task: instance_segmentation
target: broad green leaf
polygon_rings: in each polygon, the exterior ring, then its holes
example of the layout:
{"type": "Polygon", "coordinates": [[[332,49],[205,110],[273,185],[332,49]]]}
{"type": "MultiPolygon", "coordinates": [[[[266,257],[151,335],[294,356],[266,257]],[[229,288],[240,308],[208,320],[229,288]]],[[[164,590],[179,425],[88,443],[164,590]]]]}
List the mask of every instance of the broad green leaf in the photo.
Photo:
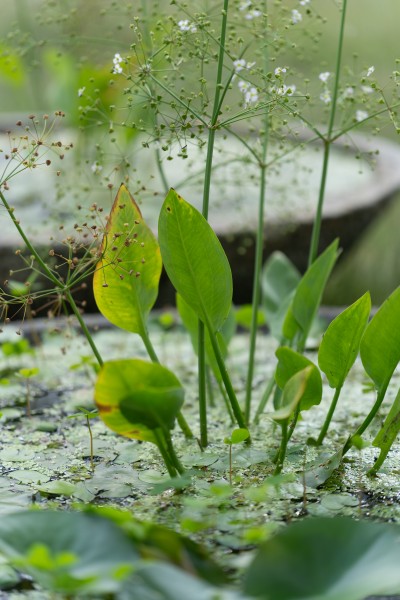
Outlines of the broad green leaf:
{"type": "Polygon", "coordinates": [[[234,444],[238,444],[246,440],[249,436],[249,432],[247,429],[243,428],[238,428],[234,430],[233,429],[231,436],[231,443],[234,444]]]}
{"type": "Polygon", "coordinates": [[[399,390],[391,408],[385,420],[383,425],[376,436],[373,442],[373,446],[380,448],[381,452],[374,466],[370,471],[370,473],[376,473],[383,463],[388,453],[400,430],[400,390],[399,390]]]}
{"type": "MultiPolygon", "coordinates": [[[[196,313],[178,293],[176,297],[178,311],[184,325],[190,336],[194,350],[197,355],[198,349],[198,325],[199,319],[196,313]]],[[[216,335],[221,353],[224,358],[227,356],[229,343],[235,333],[236,325],[233,308],[232,306],[227,318],[223,324],[220,331],[216,335]]],[[[206,359],[207,363],[211,368],[217,380],[221,381],[221,374],[215,356],[207,329],[205,332],[205,343],[206,359]]]]}
{"type": "Polygon", "coordinates": [[[360,348],[360,355],[365,370],[380,391],[386,388],[400,359],[400,286],[386,299],[367,327],[361,341],[360,348]]]}
{"type": "Polygon", "coordinates": [[[174,374],[160,364],[152,363],[137,359],[107,361],[100,371],[95,387],[95,401],[99,411],[99,416],[110,429],[126,437],[148,441],[155,442],[153,430],[157,428],[170,429],[174,428],[175,418],[183,403],[184,391],[179,381],[174,374]]]}
{"type": "Polygon", "coordinates": [[[270,418],[276,421],[287,421],[292,416],[296,409],[303,401],[303,399],[314,398],[316,399],[315,404],[319,404],[321,397],[318,401],[318,388],[317,390],[312,376],[313,372],[313,366],[307,366],[307,367],[295,373],[287,382],[283,390],[280,408],[272,413],[269,413],[270,418]]]}
{"type": "Polygon", "coordinates": [[[320,368],[325,374],[331,387],[337,388],[342,386],[348,374],[358,355],[361,339],[368,322],[371,306],[370,294],[368,292],[337,316],[329,325],[323,337],[318,354],[318,361],[320,368]]]}
{"type": "Polygon", "coordinates": [[[319,307],[324,289],[330,274],[338,256],[338,240],[335,240],[315,261],[308,269],[297,286],[289,311],[291,323],[293,318],[297,325],[297,331],[294,330],[293,326],[288,327],[287,323],[284,323],[284,335],[289,339],[293,339],[298,330],[300,334],[300,345],[304,347],[310,329],[319,307]]]}
{"type": "Polygon", "coordinates": [[[166,271],[172,283],[177,291],[196,313],[201,320],[215,333],[221,328],[231,308],[232,300],[232,277],[228,260],[218,239],[211,227],[201,214],[174,191],[170,190],[161,209],[159,220],[159,240],[162,256],[166,271]]]}
{"type": "Polygon", "coordinates": [[[24,573],[28,573],[47,590],[71,595],[80,594],[114,594],[121,588],[124,578],[132,572],[135,564],[139,562],[139,556],[130,540],[111,522],[97,516],[65,511],[37,510],[33,511],[21,511],[8,515],[0,521],[0,552],[4,555],[24,573]]]}
{"type": "Polygon", "coordinates": [[[160,252],[156,238],[144,221],[139,208],[123,183],[118,192],[109,217],[101,247],[101,258],[96,267],[93,282],[95,300],[100,311],[111,323],[125,330],[143,335],[146,330],[146,319],[157,297],[159,280],[162,267],[160,252]]]}
{"type": "Polygon", "coordinates": [[[244,593],[262,600],[361,600],[370,596],[391,595],[400,591],[400,531],[397,525],[356,521],[345,518],[311,518],[289,526],[284,530],[262,544],[246,572],[244,580],[244,593]]]}
{"type": "Polygon", "coordinates": [[[291,302],[292,296],[301,278],[301,275],[291,261],[282,252],[274,252],[266,262],[263,268],[261,281],[262,289],[262,300],[267,322],[272,335],[279,340],[282,338],[282,328],[286,313],[291,302]]]}
{"type": "Polygon", "coordinates": [[[322,396],[322,381],[320,373],[318,369],[314,363],[303,355],[287,347],[280,347],[276,352],[278,362],[275,374],[275,379],[279,388],[284,389],[288,381],[297,373],[307,368],[310,368],[309,378],[306,389],[301,400],[301,410],[308,410],[313,406],[320,403],[322,396]]]}

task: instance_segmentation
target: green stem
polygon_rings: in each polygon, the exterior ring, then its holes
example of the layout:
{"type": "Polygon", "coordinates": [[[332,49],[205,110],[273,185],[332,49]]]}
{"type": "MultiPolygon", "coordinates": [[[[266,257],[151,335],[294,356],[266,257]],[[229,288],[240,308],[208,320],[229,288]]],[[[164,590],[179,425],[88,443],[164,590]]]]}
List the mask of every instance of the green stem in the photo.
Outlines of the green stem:
{"type": "Polygon", "coordinates": [[[213,386],[211,375],[211,370],[209,366],[210,365],[206,365],[206,373],[207,391],[209,402],[210,407],[215,407],[215,400],[213,386]]]}
{"type": "Polygon", "coordinates": [[[349,437],[343,448],[342,457],[349,451],[352,446],[352,437],[357,436],[361,436],[370,424],[377,413],[384,399],[389,382],[387,382],[378,393],[377,398],[371,410],[363,422],[352,436],[349,437]]]}
{"type": "Polygon", "coordinates": [[[208,445],[207,411],[206,378],[206,368],[205,345],[205,332],[204,325],[199,319],[198,324],[198,383],[199,405],[200,431],[200,440],[203,448],[208,445]]]}
{"type": "MultiPolygon", "coordinates": [[[[240,428],[248,429],[246,423],[231,382],[226,366],[219,348],[217,338],[208,323],[207,328],[209,332],[209,336],[220,372],[236,421],[240,428]]],[[[248,438],[248,443],[250,443],[250,438],[248,438]]]]}
{"type": "Polygon", "coordinates": [[[328,412],[326,418],[316,442],[317,447],[322,444],[327,432],[334,412],[342,389],[342,385],[341,385],[335,389],[335,392],[328,412]]]}
{"type": "Polygon", "coordinates": [[[288,442],[289,442],[292,436],[298,421],[298,418],[300,414],[300,403],[296,408],[291,422],[288,430],[287,441],[288,442]]]}
{"type": "Polygon", "coordinates": [[[287,421],[283,421],[281,425],[282,433],[282,437],[275,470],[273,475],[277,475],[281,473],[286,455],[287,446],[288,438],[287,432],[288,426],[287,421]]]}
{"type": "Polygon", "coordinates": [[[314,221],[309,254],[308,265],[310,266],[316,258],[318,253],[322,216],[326,185],[326,180],[328,168],[330,148],[332,141],[332,135],[336,112],[339,87],[341,65],[346,14],[347,0],[343,0],[342,13],[339,35],[334,85],[330,115],[327,134],[324,138],[324,152],[319,194],[317,209],[314,221]]]}
{"type": "Polygon", "coordinates": [[[69,289],[64,290],[64,294],[70,306],[80,325],[81,329],[85,336],[97,360],[100,367],[103,365],[103,360],[85,323],[75,302],[69,289]]]}
{"type": "Polygon", "coordinates": [[[269,399],[273,391],[276,384],[275,379],[275,372],[274,374],[269,380],[266,388],[260,402],[255,415],[254,421],[256,424],[259,422],[259,418],[261,414],[262,414],[269,399]]]}
{"type": "Polygon", "coordinates": [[[34,256],[36,260],[39,264],[43,272],[54,284],[58,288],[63,288],[64,284],[56,277],[42,259],[30,242],[19,222],[16,218],[14,214],[14,210],[10,206],[6,200],[2,192],[0,190],[0,198],[4,206],[8,212],[19,234],[24,242],[30,253],[30,254],[34,256]]]}
{"type": "Polygon", "coordinates": [[[233,412],[227,395],[224,387],[220,379],[218,379],[217,382],[226,407],[228,413],[230,418],[231,424],[234,424],[235,420],[233,412]]]}
{"type": "Polygon", "coordinates": [[[182,475],[185,471],[185,470],[180,461],[175,451],[175,449],[173,445],[171,436],[169,432],[163,431],[163,433],[169,455],[171,459],[171,462],[177,471],[178,473],[182,475]]]}
{"type": "Polygon", "coordinates": [[[160,429],[152,429],[155,438],[156,444],[161,454],[164,461],[166,467],[171,478],[177,477],[177,471],[175,467],[172,463],[171,458],[164,444],[164,432],[160,429]]]}
{"type": "MultiPolygon", "coordinates": [[[[213,108],[211,121],[208,127],[208,139],[203,191],[202,214],[206,220],[208,218],[213,156],[215,139],[216,127],[219,118],[222,75],[224,59],[228,9],[229,0],[224,0],[224,4],[222,13],[221,32],[220,34],[217,72],[213,108]]],[[[205,348],[205,335],[204,324],[199,319],[198,332],[198,376],[199,380],[198,384],[201,436],[201,443],[203,446],[207,445],[207,428],[206,371],[205,348]]]]}

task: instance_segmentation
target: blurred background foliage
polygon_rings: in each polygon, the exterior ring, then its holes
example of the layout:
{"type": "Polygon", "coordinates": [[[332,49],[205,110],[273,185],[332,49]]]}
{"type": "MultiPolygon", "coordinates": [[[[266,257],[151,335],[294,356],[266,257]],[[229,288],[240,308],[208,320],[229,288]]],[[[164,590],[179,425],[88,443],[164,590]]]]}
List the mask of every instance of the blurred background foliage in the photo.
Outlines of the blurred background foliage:
{"type": "MultiPolygon", "coordinates": [[[[76,0],[11,0],[2,4],[2,17],[0,25],[0,125],[4,132],[18,119],[32,112],[51,113],[59,109],[66,113],[66,124],[70,127],[83,129],[87,133],[94,129],[107,130],[116,112],[127,104],[124,95],[126,80],[112,75],[112,58],[116,52],[126,53],[132,41],[129,25],[146,5],[146,1],[76,0]],[[90,100],[90,107],[82,111],[81,95],[90,100]]],[[[380,303],[400,281],[400,237],[397,232],[400,219],[400,204],[398,195],[355,244],[353,251],[343,257],[332,279],[325,301],[329,303],[347,304],[370,288],[374,303],[380,303]]],[[[400,1],[394,0],[350,0],[345,33],[344,62],[357,73],[373,64],[382,87],[396,68],[395,59],[400,57],[398,42],[398,24],[400,20],[400,1]]],[[[333,71],[338,32],[338,2],[334,0],[311,0],[313,10],[321,14],[321,25],[318,32],[311,31],[296,42],[296,46],[287,50],[305,77],[315,78],[322,70],[333,71]]],[[[379,130],[379,134],[397,141],[398,137],[394,127],[389,124],[379,130]]],[[[220,8],[220,2],[204,2],[217,18],[220,8]]],[[[193,0],[188,0],[188,10],[195,11],[198,3],[193,0]]],[[[126,130],[124,134],[127,141],[136,134],[131,130],[126,130]]],[[[299,5],[295,0],[286,2],[289,10],[299,5]]],[[[152,3],[148,1],[146,10],[152,11],[152,3]]],[[[165,12],[172,10],[165,0],[165,12]]],[[[160,18],[160,12],[155,12],[153,19],[160,18]]],[[[97,141],[102,144],[101,133],[97,141]]]]}

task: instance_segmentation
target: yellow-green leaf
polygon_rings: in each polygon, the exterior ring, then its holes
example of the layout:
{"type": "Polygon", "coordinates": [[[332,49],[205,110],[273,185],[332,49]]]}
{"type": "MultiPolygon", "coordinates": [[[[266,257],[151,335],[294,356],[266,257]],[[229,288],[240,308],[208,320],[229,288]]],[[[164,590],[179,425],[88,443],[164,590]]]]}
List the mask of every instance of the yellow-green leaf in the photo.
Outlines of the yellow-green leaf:
{"type": "Polygon", "coordinates": [[[142,335],[146,330],[146,319],[157,297],[162,265],[158,243],[154,235],[143,219],[139,208],[123,183],[119,189],[109,217],[101,248],[101,258],[97,265],[93,282],[95,299],[100,312],[113,324],[123,329],[142,335]]]}

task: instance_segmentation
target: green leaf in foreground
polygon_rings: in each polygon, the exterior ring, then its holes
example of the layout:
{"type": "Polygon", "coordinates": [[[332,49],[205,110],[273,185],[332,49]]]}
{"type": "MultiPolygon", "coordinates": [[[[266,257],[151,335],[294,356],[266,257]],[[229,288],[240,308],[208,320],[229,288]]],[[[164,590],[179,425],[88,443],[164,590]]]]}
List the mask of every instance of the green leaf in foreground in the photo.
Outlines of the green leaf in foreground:
{"type": "Polygon", "coordinates": [[[400,359],[400,286],[386,299],[367,327],[361,341],[360,350],[361,360],[368,375],[374,382],[379,391],[385,390],[400,359]]]}
{"type": "Polygon", "coordinates": [[[153,431],[158,428],[168,430],[174,427],[176,417],[183,403],[184,391],[179,381],[174,374],[161,365],[137,359],[127,359],[106,362],[100,371],[95,387],[95,401],[99,411],[99,416],[110,429],[126,437],[157,443],[153,431]]]}
{"type": "Polygon", "coordinates": [[[165,268],[170,279],[175,288],[185,301],[196,313],[199,318],[215,333],[221,328],[231,308],[232,300],[232,277],[229,263],[222,247],[216,235],[204,217],[173,190],[170,190],[161,209],[159,220],[159,242],[165,268]]]}
{"type": "Polygon", "coordinates": [[[331,387],[335,388],[342,386],[358,354],[361,339],[367,324],[371,308],[371,301],[369,291],[360,298],[336,317],[329,325],[323,337],[318,354],[318,362],[321,369],[325,374],[331,387]]]}
{"type": "Polygon", "coordinates": [[[290,526],[263,544],[259,549],[255,558],[246,572],[244,582],[244,593],[262,600],[362,600],[368,596],[397,594],[400,590],[400,530],[398,526],[339,518],[326,519],[320,518],[312,518],[290,526]]]}
{"type": "Polygon", "coordinates": [[[100,311],[110,322],[119,327],[142,336],[146,334],[146,319],[158,295],[158,287],[162,266],[160,252],[156,238],[143,219],[139,208],[123,183],[119,190],[111,210],[101,248],[101,258],[96,267],[93,282],[95,300],[100,311]]]}
{"type": "Polygon", "coordinates": [[[30,574],[34,579],[47,590],[68,594],[114,594],[121,588],[123,581],[132,571],[139,558],[134,546],[112,522],[96,516],[77,513],[34,510],[36,511],[21,511],[8,515],[0,521],[0,552],[8,558],[21,572],[30,574]]]}

